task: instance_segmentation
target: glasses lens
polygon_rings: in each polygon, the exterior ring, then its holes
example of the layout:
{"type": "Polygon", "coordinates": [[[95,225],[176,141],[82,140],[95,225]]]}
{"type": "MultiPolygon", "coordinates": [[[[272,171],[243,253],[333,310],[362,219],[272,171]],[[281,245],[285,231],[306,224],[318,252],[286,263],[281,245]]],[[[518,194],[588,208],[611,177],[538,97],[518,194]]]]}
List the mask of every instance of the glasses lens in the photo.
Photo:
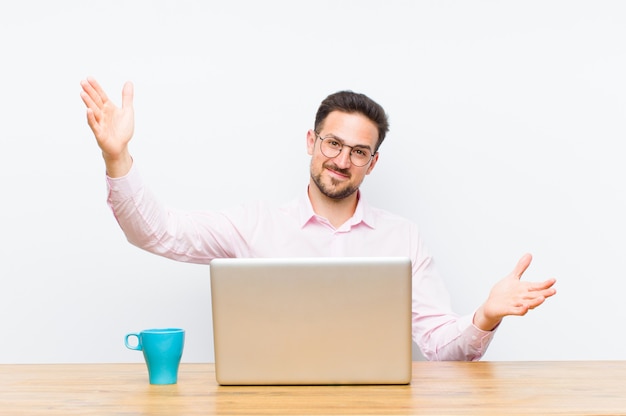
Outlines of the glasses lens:
{"type": "Polygon", "coordinates": [[[330,137],[325,138],[321,139],[321,150],[323,154],[327,157],[331,158],[335,157],[340,154],[342,148],[342,144],[338,141],[330,137]]]}
{"type": "Polygon", "coordinates": [[[364,148],[353,148],[350,155],[351,161],[355,166],[364,166],[369,162],[371,158],[371,154],[369,150],[364,148]]]}

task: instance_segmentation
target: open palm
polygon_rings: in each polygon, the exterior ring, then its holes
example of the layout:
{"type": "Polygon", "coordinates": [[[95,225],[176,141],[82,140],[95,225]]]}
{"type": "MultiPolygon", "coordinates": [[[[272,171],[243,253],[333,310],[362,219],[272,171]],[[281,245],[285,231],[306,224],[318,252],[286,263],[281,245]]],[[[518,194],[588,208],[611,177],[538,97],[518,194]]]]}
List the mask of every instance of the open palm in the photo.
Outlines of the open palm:
{"type": "Polygon", "coordinates": [[[134,130],[133,87],[132,83],[128,82],[124,85],[122,92],[122,107],[118,107],[111,101],[96,80],[91,77],[81,82],[82,90],[81,97],[87,108],[87,119],[105,159],[116,159],[122,156],[127,150],[128,143],[132,137],[134,130]]]}

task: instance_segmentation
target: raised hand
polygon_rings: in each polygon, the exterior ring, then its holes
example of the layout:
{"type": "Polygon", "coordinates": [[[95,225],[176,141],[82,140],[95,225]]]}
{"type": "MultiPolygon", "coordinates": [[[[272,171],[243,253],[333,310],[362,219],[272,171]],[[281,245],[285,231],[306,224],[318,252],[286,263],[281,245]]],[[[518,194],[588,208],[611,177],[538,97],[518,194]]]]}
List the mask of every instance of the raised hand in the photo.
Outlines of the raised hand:
{"type": "Polygon", "coordinates": [[[111,101],[96,80],[91,77],[81,81],[82,91],[80,95],[87,108],[87,121],[102,151],[108,174],[113,177],[123,176],[129,171],[132,164],[132,159],[128,150],[128,144],[132,137],[134,132],[133,85],[129,82],[125,83],[122,92],[122,107],[118,107],[111,101]]]}
{"type": "Polygon", "coordinates": [[[532,257],[530,254],[524,254],[512,272],[493,287],[486,302],[477,310],[474,316],[474,324],[478,327],[484,330],[491,330],[499,324],[503,317],[510,315],[514,315],[521,316],[526,314],[530,309],[534,309],[540,305],[549,297],[553,296],[556,292],[553,286],[557,280],[551,279],[541,282],[525,282],[520,280],[522,275],[531,263],[532,257]]]}

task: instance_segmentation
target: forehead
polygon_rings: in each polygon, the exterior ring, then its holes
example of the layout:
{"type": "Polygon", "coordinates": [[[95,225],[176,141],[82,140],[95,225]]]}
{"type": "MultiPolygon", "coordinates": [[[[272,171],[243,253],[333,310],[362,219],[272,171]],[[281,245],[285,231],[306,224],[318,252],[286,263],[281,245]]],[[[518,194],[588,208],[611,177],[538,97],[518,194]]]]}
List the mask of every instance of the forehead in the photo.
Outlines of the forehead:
{"type": "Polygon", "coordinates": [[[322,136],[331,135],[341,139],[346,145],[360,145],[367,146],[374,150],[378,140],[378,130],[376,124],[360,113],[349,113],[337,111],[333,111],[327,116],[322,125],[321,131],[318,133],[322,136]]]}

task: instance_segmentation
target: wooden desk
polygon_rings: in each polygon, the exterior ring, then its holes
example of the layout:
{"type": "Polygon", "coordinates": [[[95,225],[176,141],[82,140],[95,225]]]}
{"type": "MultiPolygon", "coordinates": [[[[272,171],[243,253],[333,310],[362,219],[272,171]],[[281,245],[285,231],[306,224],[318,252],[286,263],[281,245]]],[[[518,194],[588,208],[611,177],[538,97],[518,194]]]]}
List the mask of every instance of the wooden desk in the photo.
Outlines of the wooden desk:
{"type": "Polygon", "coordinates": [[[530,414],[539,415],[626,414],[626,361],[594,361],[586,362],[414,362],[412,383],[408,386],[313,386],[223,387],[216,384],[213,364],[181,364],[178,385],[152,386],[148,384],[145,364],[0,365],[0,415],[9,415],[108,415],[158,414],[169,415],[315,414],[436,415],[449,414],[512,415],[530,414]]]}

